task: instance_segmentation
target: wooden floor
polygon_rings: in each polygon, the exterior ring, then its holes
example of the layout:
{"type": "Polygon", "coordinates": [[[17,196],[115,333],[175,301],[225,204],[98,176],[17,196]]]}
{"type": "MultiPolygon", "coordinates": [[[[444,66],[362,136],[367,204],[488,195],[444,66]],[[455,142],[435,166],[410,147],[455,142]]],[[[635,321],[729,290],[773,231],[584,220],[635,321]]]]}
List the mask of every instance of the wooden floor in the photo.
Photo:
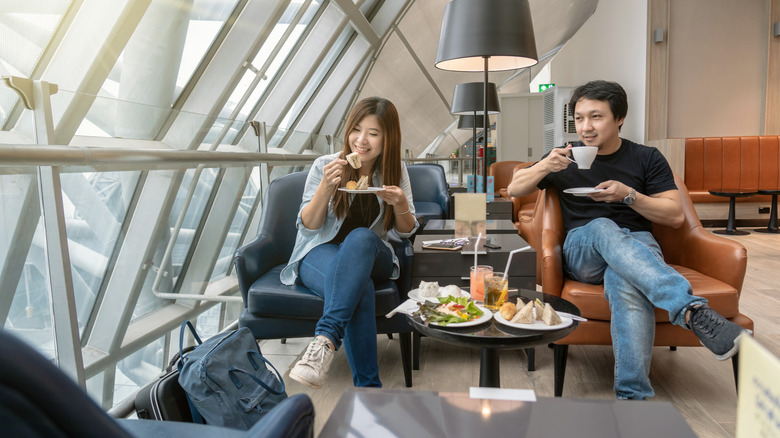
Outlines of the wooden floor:
{"type": "MultiPolygon", "coordinates": [[[[675,351],[657,346],[654,353],[650,377],[656,392],[655,400],[672,402],[700,437],[734,437],[736,428],[736,393],[730,361],[718,361],[703,347],[682,347],[675,351]]],[[[748,251],[748,267],[740,303],[741,311],[755,321],[755,339],[780,357],[780,235],[752,233],[750,235],[729,237],[745,245],[748,251]]],[[[463,392],[478,384],[479,355],[477,350],[458,348],[427,338],[422,338],[420,371],[413,371],[413,390],[451,391],[463,392]]],[[[570,346],[564,390],[564,397],[613,399],[613,360],[611,346],[570,346]]],[[[552,350],[545,347],[536,349],[536,372],[526,371],[526,359],[523,351],[505,351],[501,353],[501,371],[502,387],[532,389],[540,396],[553,397],[553,373],[552,350]]],[[[304,392],[311,396],[316,410],[316,436],[326,421],[341,393],[353,385],[344,352],[340,349],[335,358],[325,386],[319,390],[311,390],[284,375],[289,394],[304,392]]],[[[384,336],[378,336],[380,375],[385,388],[405,388],[397,336],[392,341],[384,336]]],[[[280,355],[271,361],[286,370],[306,345],[309,339],[295,339],[282,346],[276,341],[266,341],[262,346],[264,354],[280,355]]]]}

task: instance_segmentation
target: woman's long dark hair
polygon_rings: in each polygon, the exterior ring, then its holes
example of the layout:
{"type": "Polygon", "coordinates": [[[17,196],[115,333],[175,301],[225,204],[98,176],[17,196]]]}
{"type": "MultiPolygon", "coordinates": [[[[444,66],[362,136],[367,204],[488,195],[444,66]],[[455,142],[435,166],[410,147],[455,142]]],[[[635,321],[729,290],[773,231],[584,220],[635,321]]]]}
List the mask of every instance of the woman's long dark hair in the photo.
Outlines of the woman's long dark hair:
{"type": "MultiPolygon", "coordinates": [[[[349,142],[349,134],[366,116],[376,115],[383,133],[384,143],[382,152],[375,162],[371,171],[371,176],[377,170],[381,170],[383,185],[389,185],[400,186],[401,174],[401,136],[400,123],[397,110],[393,103],[386,99],[378,97],[369,97],[358,102],[353,108],[347,120],[342,153],[343,157],[352,152],[349,142]]],[[[348,193],[341,191],[336,191],[334,195],[334,210],[338,218],[346,217],[349,208],[348,193]]],[[[393,228],[395,219],[391,206],[386,206],[383,219],[383,228],[387,231],[393,228]]],[[[346,166],[341,183],[342,188],[349,181],[358,180],[358,171],[350,166],[346,166]]]]}

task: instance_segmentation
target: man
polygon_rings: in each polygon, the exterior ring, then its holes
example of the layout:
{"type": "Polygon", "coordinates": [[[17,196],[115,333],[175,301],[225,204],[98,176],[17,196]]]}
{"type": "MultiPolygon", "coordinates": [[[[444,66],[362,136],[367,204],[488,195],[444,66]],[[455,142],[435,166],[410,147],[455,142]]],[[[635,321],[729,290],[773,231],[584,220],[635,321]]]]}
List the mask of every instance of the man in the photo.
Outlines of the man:
{"type": "Polygon", "coordinates": [[[655,395],[648,378],[655,330],[654,307],[668,310],[671,323],[691,329],[719,360],[725,360],[737,353],[738,337],[747,331],[727,320],[707,306],[705,299],[693,296],[689,282],[664,262],[660,247],[651,234],[652,222],[678,228],[684,221],[682,206],[670,166],[657,149],[637,144],[618,136],[627,113],[627,97],[622,87],[614,82],[592,81],[576,89],[570,101],[570,107],[582,145],[598,147],[598,153],[589,170],[579,170],[569,157],[572,146],[554,149],[533,166],[516,172],[508,188],[510,196],[522,196],[551,186],[558,189],[566,236],[563,251],[564,274],[578,281],[593,284],[603,284],[612,315],[611,329],[615,362],[615,393],[619,399],[644,399],[655,395]],[[584,197],[564,193],[565,188],[594,187],[594,192],[584,197]]]}

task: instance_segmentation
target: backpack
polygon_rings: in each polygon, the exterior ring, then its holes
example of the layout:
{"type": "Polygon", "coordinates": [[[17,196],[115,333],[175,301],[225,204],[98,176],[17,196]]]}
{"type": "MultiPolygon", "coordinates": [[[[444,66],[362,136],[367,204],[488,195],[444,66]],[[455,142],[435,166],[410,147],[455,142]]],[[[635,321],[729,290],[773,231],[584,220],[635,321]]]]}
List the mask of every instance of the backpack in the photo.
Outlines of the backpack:
{"type": "Polygon", "coordinates": [[[194,422],[247,430],[275,406],[287,397],[282,377],[269,361],[263,357],[255,339],[250,330],[245,327],[236,330],[218,334],[202,342],[191,323],[185,320],[181,325],[180,340],[179,383],[186,392],[194,422]],[[188,327],[199,345],[187,354],[183,352],[184,333],[188,327]]]}

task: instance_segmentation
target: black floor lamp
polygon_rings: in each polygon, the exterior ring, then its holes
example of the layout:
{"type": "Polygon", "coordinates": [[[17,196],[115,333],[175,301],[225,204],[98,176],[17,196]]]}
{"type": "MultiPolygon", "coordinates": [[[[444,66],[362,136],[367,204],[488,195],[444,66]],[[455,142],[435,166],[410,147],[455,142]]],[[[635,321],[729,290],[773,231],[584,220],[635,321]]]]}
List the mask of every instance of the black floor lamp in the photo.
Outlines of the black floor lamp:
{"type": "MultiPolygon", "coordinates": [[[[435,66],[441,70],[484,72],[483,93],[483,114],[488,112],[488,72],[519,69],[529,67],[538,62],[533,26],[528,0],[453,0],[445,5],[435,66]]],[[[483,175],[487,176],[487,149],[485,149],[483,175]]],[[[484,117],[485,134],[489,127],[489,117],[484,117]]]]}
{"type": "MultiPolygon", "coordinates": [[[[486,123],[483,114],[496,114],[500,112],[497,90],[494,83],[488,83],[487,110],[485,112],[483,83],[478,82],[456,84],[451,106],[451,114],[460,115],[458,129],[472,128],[473,163],[472,172],[474,179],[474,188],[478,187],[477,174],[477,127],[484,126],[490,126],[489,117],[486,123]]],[[[483,161],[487,161],[487,131],[483,131],[483,161]]],[[[483,184],[487,183],[487,173],[483,172],[483,184]]],[[[483,186],[486,192],[487,186],[483,186]]]]}

